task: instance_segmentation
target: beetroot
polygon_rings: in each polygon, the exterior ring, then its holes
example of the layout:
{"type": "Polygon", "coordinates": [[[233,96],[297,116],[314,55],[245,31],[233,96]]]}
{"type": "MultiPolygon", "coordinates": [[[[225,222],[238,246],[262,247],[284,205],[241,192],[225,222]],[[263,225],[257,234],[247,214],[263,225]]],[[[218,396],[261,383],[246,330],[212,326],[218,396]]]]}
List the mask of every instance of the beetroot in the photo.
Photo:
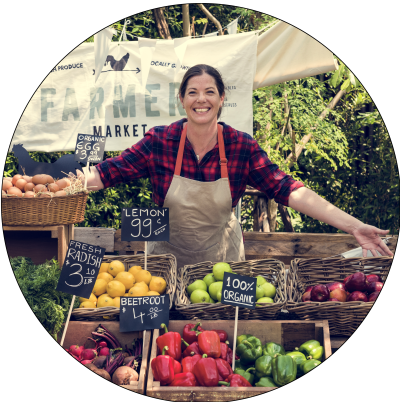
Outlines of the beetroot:
{"type": "Polygon", "coordinates": [[[107,356],[98,356],[93,360],[93,364],[99,369],[105,368],[104,367],[106,362],[107,356]]]}
{"type": "Polygon", "coordinates": [[[360,272],[355,272],[357,273],[352,274],[345,284],[346,289],[350,292],[359,291],[361,292],[367,289],[367,281],[366,276],[364,273],[360,272]]]}

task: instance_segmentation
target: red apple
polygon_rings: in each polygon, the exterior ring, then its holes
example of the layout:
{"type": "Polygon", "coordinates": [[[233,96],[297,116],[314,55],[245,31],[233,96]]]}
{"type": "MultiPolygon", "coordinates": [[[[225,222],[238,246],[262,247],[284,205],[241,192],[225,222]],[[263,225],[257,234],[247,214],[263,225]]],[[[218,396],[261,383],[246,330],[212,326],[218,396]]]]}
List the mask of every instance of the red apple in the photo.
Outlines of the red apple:
{"type": "Polygon", "coordinates": [[[350,275],[344,279],[343,282],[343,283],[346,289],[346,284],[348,280],[349,280],[352,275],[350,275]]]}
{"type": "Polygon", "coordinates": [[[336,298],[330,298],[326,301],[336,301],[338,302],[341,301],[336,298]]]}
{"type": "Polygon", "coordinates": [[[361,272],[357,272],[353,274],[352,274],[345,284],[346,289],[350,292],[358,291],[362,291],[366,290],[367,286],[367,282],[365,274],[361,272]]]}
{"type": "Polygon", "coordinates": [[[314,301],[321,302],[325,301],[329,299],[329,292],[326,286],[322,284],[318,284],[313,287],[311,291],[311,300],[314,301]]]}
{"type": "Polygon", "coordinates": [[[373,282],[383,282],[380,276],[376,274],[371,274],[366,276],[368,282],[372,283],[373,282]]]}
{"type": "Polygon", "coordinates": [[[343,283],[339,282],[333,282],[326,284],[326,288],[327,287],[329,292],[331,292],[335,289],[341,289],[345,290],[345,287],[343,283]]]}
{"type": "Polygon", "coordinates": [[[336,288],[330,292],[330,298],[335,298],[339,300],[337,301],[344,302],[347,300],[347,294],[345,290],[344,289],[336,288]]]}
{"type": "Polygon", "coordinates": [[[368,302],[374,302],[376,300],[380,293],[380,291],[375,291],[377,292],[374,292],[369,295],[368,302]]]}
{"type": "Polygon", "coordinates": [[[371,293],[382,290],[383,284],[382,282],[373,282],[369,283],[368,281],[366,292],[369,293],[371,293]]]}
{"type": "Polygon", "coordinates": [[[368,297],[363,292],[359,291],[354,291],[348,296],[347,300],[348,302],[355,301],[359,301],[366,302],[368,301],[368,297]]]}
{"type": "Polygon", "coordinates": [[[309,291],[307,292],[305,292],[302,297],[302,301],[304,302],[309,301],[311,301],[311,292],[309,291]]]}
{"type": "Polygon", "coordinates": [[[305,294],[307,292],[311,292],[311,291],[313,287],[314,286],[308,286],[305,290],[305,294]]]}

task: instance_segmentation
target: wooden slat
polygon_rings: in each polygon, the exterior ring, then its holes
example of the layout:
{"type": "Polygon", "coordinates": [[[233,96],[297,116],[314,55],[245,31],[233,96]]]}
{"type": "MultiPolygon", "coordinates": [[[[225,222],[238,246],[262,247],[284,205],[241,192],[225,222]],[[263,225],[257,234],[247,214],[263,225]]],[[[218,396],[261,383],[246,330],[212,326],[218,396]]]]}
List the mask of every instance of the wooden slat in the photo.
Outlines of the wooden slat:
{"type": "Polygon", "coordinates": [[[120,229],[115,232],[114,241],[114,249],[115,251],[126,252],[132,252],[136,253],[139,251],[143,251],[144,253],[145,246],[145,242],[141,241],[142,242],[131,242],[121,241],[121,229],[120,229]]]}
{"type": "Polygon", "coordinates": [[[96,245],[105,248],[107,252],[114,252],[114,241],[115,229],[109,228],[75,227],[73,237],[74,235],[74,240],[96,245]]]}
{"type": "Polygon", "coordinates": [[[349,338],[350,337],[343,337],[335,336],[330,338],[331,342],[331,345],[332,349],[337,349],[341,347],[349,338]]]}

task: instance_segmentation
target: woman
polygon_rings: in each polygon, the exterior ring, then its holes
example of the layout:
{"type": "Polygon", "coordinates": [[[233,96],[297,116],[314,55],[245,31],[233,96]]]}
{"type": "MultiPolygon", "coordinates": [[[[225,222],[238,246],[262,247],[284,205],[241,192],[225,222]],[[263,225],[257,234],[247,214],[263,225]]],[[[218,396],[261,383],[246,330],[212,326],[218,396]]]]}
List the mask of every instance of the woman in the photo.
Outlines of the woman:
{"type": "Polygon", "coordinates": [[[88,187],[97,190],[142,177],[150,177],[153,187],[153,199],[159,206],[168,207],[170,215],[170,242],[149,242],[149,253],[154,254],[172,253],[176,256],[178,267],[205,261],[241,261],[245,259],[243,241],[240,225],[232,211],[249,184],[283,204],[353,235],[362,247],[364,257],[370,249],[373,255],[393,255],[379,237],[389,232],[363,223],[340,210],[283,172],[269,160],[267,155],[250,135],[236,130],[223,123],[217,124],[225,97],[224,84],[218,71],[207,65],[196,65],[187,71],[180,86],[179,98],[188,117],[168,126],[157,126],[148,131],[143,139],[116,158],[108,159],[90,170],[88,177],[88,187]]]}

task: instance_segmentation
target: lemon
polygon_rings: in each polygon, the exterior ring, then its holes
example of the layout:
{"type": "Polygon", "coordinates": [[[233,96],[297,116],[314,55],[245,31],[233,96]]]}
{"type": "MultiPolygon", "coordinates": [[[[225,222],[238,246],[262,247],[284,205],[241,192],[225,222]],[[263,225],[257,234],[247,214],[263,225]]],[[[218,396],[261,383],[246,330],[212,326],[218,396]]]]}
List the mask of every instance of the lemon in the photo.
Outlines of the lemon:
{"type": "Polygon", "coordinates": [[[103,279],[97,279],[93,288],[92,293],[97,297],[105,293],[106,291],[107,286],[107,282],[103,279]]]}
{"type": "Polygon", "coordinates": [[[125,293],[125,287],[123,283],[114,279],[115,280],[110,281],[107,286],[107,293],[113,298],[119,296],[123,296],[125,293]]]}
{"type": "Polygon", "coordinates": [[[145,270],[138,270],[134,276],[137,283],[142,281],[146,283],[148,286],[152,278],[152,276],[150,272],[145,270]]]}
{"type": "Polygon", "coordinates": [[[113,299],[113,303],[116,308],[120,308],[120,297],[118,297],[120,296],[116,297],[113,299]]]}
{"type": "Polygon", "coordinates": [[[129,293],[125,293],[124,296],[125,297],[130,297],[129,293]]]}
{"type": "Polygon", "coordinates": [[[100,267],[99,273],[107,272],[110,264],[108,263],[102,263],[100,267]]]}
{"type": "Polygon", "coordinates": [[[97,303],[97,307],[114,307],[114,305],[113,298],[107,295],[104,295],[100,296],[97,303]]]}
{"type": "Polygon", "coordinates": [[[93,302],[89,301],[85,301],[80,304],[79,308],[96,308],[96,306],[93,302]]]}
{"type": "Polygon", "coordinates": [[[108,273],[112,275],[115,278],[118,273],[123,272],[125,271],[125,267],[123,263],[120,261],[115,260],[110,263],[108,269],[108,273]]]}
{"type": "Polygon", "coordinates": [[[165,280],[161,277],[159,277],[153,276],[149,284],[149,288],[151,291],[155,291],[159,293],[159,294],[163,294],[165,292],[166,288],[167,285],[165,280]]]}
{"type": "Polygon", "coordinates": [[[97,302],[97,298],[92,292],[89,298],[89,299],[81,297],[80,296],[79,300],[81,303],[88,301],[89,301],[95,304],[95,306],[97,302]]]}
{"type": "MultiPolygon", "coordinates": [[[[136,272],[141,271],[142,269],[142,267],[140,266],[133,266],[127,271],[130,273],[135,276],[136,272]]],[[[135,278],[136,280],[136,277],[135,278]]]]}
{"type": "Polygon", "coordinates": [[[156,291],[154,291],[150,290],[146,295],[147,296],[157,296],[161,294],[156,291]]]}
{"type": "Polygon", "coordinates": [[[104,279],[107,283],[114,279],[112,275],[111,275],[107,272],[102,272],[98,274],[97,279],[104,279]]]}
{"type": "Polygon", "coordinates": [[[131,289],[130,288],[128,294],[133,297],[144,296],[146,296],[149,290],[147,285],[143,282],[138,282],[140,283],[136,283],[131,289]]]}
{"type": "Polygon", "coordinates": [[[115,278],[115,280],[119,281],[124,284],[125,288],[125,290],[129,290],[133,286],[135,282],[135,278],[131,273],[127,272],[124,271],[117,274],[117,275],[115,278]]]}

